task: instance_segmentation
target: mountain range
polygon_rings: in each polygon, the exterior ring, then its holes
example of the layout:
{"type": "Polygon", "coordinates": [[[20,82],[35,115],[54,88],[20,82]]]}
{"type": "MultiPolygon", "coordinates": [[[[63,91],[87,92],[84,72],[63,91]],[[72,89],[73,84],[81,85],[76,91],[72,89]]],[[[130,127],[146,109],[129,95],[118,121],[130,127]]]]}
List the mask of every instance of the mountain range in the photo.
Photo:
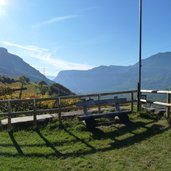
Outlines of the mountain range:
{"type": "MultiPolygon", "coordinates": [[[[76,70],[71,70],[61,71],[54,80],[55,81],[65,86],[75,93],[87,93],[98,92],[115,91],[133,89],[137,89],[138,73],[138,63],[130,66],[117,66],[113,65],[109,66],[101,66],[88,70],[84,71],[76,70]]],[[[142,60],[142,89],[171,89],[171,52],[166,52],[162,53],[159,53],[142,60]]]]}
{"type": "Polygon", "coordinates": [[[7,51],[7,49],[0,47],[0,75],[6,76],[10,77],[15,78],[19,77],[23,75],[27,77],[33,82],[39,82],[43,80],[44,81],[49,84],[53,83],[54,82],[47,78],[37,70],[24,61],[23,60],[23,59],[16,55],[12,54],[7,51]]]}
{"type": "MultiPolygon", "coordinates": [[[[99,92],[116,91],[132,89],[137,89],[138,73],[138,63],[130,66],[118,66],[114,65],[108,66],[102,66],[96,67],[92,69],[84,71],[76,70],[69,70],[61,71],[54,80],[56,82],[66,87],[75,93],[86,93],[99,92]]],[[[162,53],[159,53],[142,60],[142,89],[171,89],[171,52],[166,52],[162,53]]],[[[23,59],[16,55],[10,53],[4,48],[0,47],[0,75],[2,75],[14,78],[24,75],[34,82],[39,82],[43,80],[49,84],[54,83],[54,82],[47,78],[37,70],[33,67],[26,63],[23,59]]]]}

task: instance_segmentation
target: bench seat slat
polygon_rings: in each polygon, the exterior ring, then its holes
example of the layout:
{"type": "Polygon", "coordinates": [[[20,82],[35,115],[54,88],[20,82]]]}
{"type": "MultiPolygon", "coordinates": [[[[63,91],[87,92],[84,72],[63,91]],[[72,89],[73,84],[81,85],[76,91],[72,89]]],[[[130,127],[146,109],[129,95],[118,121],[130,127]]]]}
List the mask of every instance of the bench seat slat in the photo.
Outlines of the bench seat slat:
{"type": "Polygon", "coordinates": [[[78,117],[79,120],[83,120],[91,118],[95,118],[93,119],[97,118],[100,118],[105,117],[103,118],[107,117],[106,118],[110,117],[108,118],[118,116],[131,114],[133,112],[129,111],[115,111],[117,112],[103,113],[94,114],[90,114],[84,115],[86,114],[79,116],[78,117]]]}

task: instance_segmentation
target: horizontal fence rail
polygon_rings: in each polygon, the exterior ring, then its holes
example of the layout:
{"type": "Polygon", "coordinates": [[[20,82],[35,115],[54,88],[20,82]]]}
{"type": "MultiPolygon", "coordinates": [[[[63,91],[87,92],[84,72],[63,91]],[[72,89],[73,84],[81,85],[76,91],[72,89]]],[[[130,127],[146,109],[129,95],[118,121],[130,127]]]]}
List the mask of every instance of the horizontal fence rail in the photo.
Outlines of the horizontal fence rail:
{"type": "Polygon", "coordinates": [[[163,90],[141,90],[141,93],[150,93],[163,94],[171,94],[171,91],[163,90]]]}
{"type": "Polygon", "coordinates": [[[166,108],[166,118],[169,119],[169,123],[170,121],[170,115],[171,99],[171,91],[163,90],[141,90],[142,96],[143,97],[145,97],[145,99],[141,99],[139,100],[143,103],[148,103],[156,105],[163,106],[166,108]],[[161,95],[162,94],[166,96],[165,98],[165,102],[157,101],[148,100],[147,98],[148,94],[157,94],[161,95]],[[142,94],[144,93],[147,95],[142,94]]]}
{"type": "MultiPolygon", "coordinates": [[[[130,103],[131,111],[133,111],[134,102],[136,102],[134,93],[137,93],[137,90],[131,90],[129,91],[122,91],[103,93],[99,93],[80,95],[63,96],[57,97],[43,98],[23,99],[16,99],[4,100],[0,100],[0,115],[7,116],[8,116],[8,128],[11,129],[11,118],[14,117],[29,115],[33,116],[33,120],[35,125],[37,124],[37,115],[40,114],[53,113],[57,113],[58,115],[59,120],[61,123],[61,113],[64,112],[71,111],[75,111],[83,108],[76,106],[78,105],[75,104],[84,99],[88,100],[91,99],[101,100],[103,99],[114,98],[115,95],[122,95],[120,96],[126,95],[129,99],[126,103],[130,103]]],[[[101,105],[97,105],[99,113],[101,110],[101,105]]]]}

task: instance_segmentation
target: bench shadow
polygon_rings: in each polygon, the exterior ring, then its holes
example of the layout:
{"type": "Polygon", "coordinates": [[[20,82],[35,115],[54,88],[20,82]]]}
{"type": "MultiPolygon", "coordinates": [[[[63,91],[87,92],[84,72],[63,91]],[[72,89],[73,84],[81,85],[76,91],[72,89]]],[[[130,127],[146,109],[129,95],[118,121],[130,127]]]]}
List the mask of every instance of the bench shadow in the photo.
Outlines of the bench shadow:
{"type": "Polygon", "coordinates": [[[151,125],[153,126],[147,127],[143,127],[146,128],[146,131],[139,133],[135,133],[129,132],[131,133],[135,136],[132,136],[122,140],[115,139],[115,142],[111,143],[111,147],[114,148],[120,148],[130,146],[136,143],[138,143],[150,138],[151,137],[156,136],[154,135],[160,134],[168,130],[170,128],[163,128],[163,126],[156,124],[151,125]]]}
{"type": "Polygon", "coordinates": [[[92,130],[93,136],[93,138],[96,139],[100,140],[103,139],[112,139],[114,142],[111,143],[109,148],[105,148],[100,150],[101,151],[107,151],[109,150],[121,148],[133,145],[136,143],[137,143],[141,142],[158,134],[161,134],[166,131],[169,130],[169,127],[166,127],[166,128],[159,124],[155,124],[155,123],[150,126],[145,126],[148,124],[154,123],[153,122],[153,121],[148,123],[147,124],[143,122],[139,122],[133,123],[128,127],[117,128],[116,130],[109,132],[105,132],[102,130],[98,128],[96,128],[93,132],[92,130]],[[130,136],[121,140],[120,140],[116,138],[123,135],[127,133],[130,133],[130,136]],[[145,131],[138,133],[132,132],[138,128],[145,128],[145,131]]]}
{"type": "Polygon", "coordinates": [[[114,141],[109,145],[111,146],[99,148],[99,146],[97,145],[92,148],[92,146],[79,138],[73,133],[65,128],[64,128],[66,132],[73,136],[78,140],[84,143],[89,147],[92,149],[79,152],[75,152],[64,154],[64,158],[65,157],[75,156],[78,157],[82,155],[87,155],[92,154],[98,152],[104,152],[116,149],[125,147],[130,146],[145,140],[158,134],[161,134],[166,131],[169,130],[169,127],[163,127],[162,125],[158,124],[155,123],[155,121],[151,121],[147,123],[142,122],[138,121],[140,122],[133,122],[128,126],[122,127],[110,132],[105,132],[102,130],[98,128],[92,130],[93,135],[93,139],[96,139],[100,141],[102,139],[111,139],[114,141]],[[123,135],[127,133],[130,133],[134,136],[130,136],[122,140],[118,140],[117,137],[123,135]],[[145,128],[145,131],[144,131],[140,133],[134,133],[133,131],[139,128],[145,128]],[[150,126],[146,126],[150,124],[153,124],[150,126]]]}
{"type": "Polygon", "coordinates": [[[105,132],[101,129],[99,127],[95,127],[97,128],[91,130],[91,131],[93,134],[93,138],[96,139],[100,140],[101,139],[109,139],[107,138],[113,139],[115,137],[123,135],[127,133],[135,134],[136,135],[133,131],[137,129],[142,128],[148,129],[147,125],[152,124],[156,123],[154,122],[156,121],[151,121],[147,123],[139,121],[135,122],[130,122],[129,125],[125,126],[126,125],[119,127],[118,127],[114,125],[111,125],[116,129],[114,130],[109,132],[105,132]]]}
{"type": "Polygon", "coordinates": [[[146,119],[150,119],[156,121],[160,120],[164,115],[164,112],[162,111],[160,112],[157,113],[157,114],[153,112],[140,113],[140,117],[146,119]]]}

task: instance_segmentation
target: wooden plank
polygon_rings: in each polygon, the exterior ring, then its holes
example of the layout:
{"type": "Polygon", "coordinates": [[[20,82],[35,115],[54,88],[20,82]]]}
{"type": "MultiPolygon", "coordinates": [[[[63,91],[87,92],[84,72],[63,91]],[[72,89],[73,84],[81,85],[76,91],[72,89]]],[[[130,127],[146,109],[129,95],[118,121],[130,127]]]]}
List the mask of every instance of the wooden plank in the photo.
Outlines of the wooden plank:
{"type": "MultiPolygon", "coordinates": [[[[90,94],[80,95],[76,95],[64,96],[60,96],[61,99],[65,99],[76,98],[93,97],[94,96],[95,98],[95,96],[97,97],[98,95],[103,96],[118,94],[128,94],[132,92],[132,93],[136,93],[138,91],[136,90],[131,90],[127,91],[119,91],[115,92],[103,93],[90,94]]],[[[36,98],[36,101],[44,101],[48,100],[46,101],[51,100],[58,100],[58,97],[51,97],[49,98],[36,98]]],[[[31,101],[34,99],[11,99],[12,102],[16,102],[18,101],[22,102],[27,101],[31,101]]],[[[0,102],[8,102],[8,100],[0,100],[0,102]]]]}
{"type": "Polygon", "coordinates": [[[141,93],[157,93],[157,90],[141,90],[141,93]]]}
{"type": "Polygon", "coordinates": [[[162,94],[171,94],[171,91],[164,90],[160,90],[158,91],[157,92],[157,93],[162,94]]]}
{"type": "Polygon", "coordinates": [[[97,97],[98,95],[103,96],[111,95],[118,94],[128,94],[132,92],[135,93],[138,91],[136,90],[130,90],[128,91],[116,91],[118,92],[114,91],[116,92],[102,93],[91,94],[79,95],[65,96],[61,96],[61,99],[65,99],[68,98],[66,99],[71,98],[79,98],[90,97],[94,97],[92,96],[97,97]]]}
{"type": "Polygon", "coordinates": [[[163,106],[167,107],[171,107],[171,103],[160,102],[156,101],[153,102],[149,100],[141,99],[140,100],[140,101],[146,103],[150,103],[163,106]]]}
{"type": "Polygon", "coordinates": [[[143,99],[140,99],[140,102],[147,103],[147,100],[143,99]]]}
{"type": "Polygon", "coordinates": [[[59,110],[58,113],[59,123],[61,124],[62,123],[61,116],[61,98],[59,96],[58,101],[58,106],[59,110]]]}
{"type": "Polygon", "coordinates": [[[163,106],[170,107],[171,107],[171,103],[168,103],[155,101],[155,102],[152,103],[155,104],[163,106]]]}
{"type": "Polygon", "coordinates": [[[140,99],[141,102],[144,103],[153,103],[153,101],[144,99],[140,99]]]}
{"type": "Polygon", "coordinates": [[[108,93],[102,93],[99,95],[103,96],[115,94],[128,94],[132,92],[135,93],[137,93],[137,90],[132,90],[128,91],[121,91],[108,93]]]}
{"type": "Polygon", "coordinates": [[[11,107],[11,103],[9,99],[8,104],[8,130],[10,131],[12,129],[11,120],[11,114],[12,110],[11,107]]]}
{"type": "Polygon", "coordinates": [[[152,107],[148,107],[144,106],[141,108],[143,108],[150,112],[155,112],[156,108],[152,107]]]}
{"type": "MultiPolygon", "coordinates": [[[[166,116],[168,120],[170,117],[170,106],[168,106],[167,109],[166,115],[168,116],[166,116]]],[[[171,100],[170,99],[170,94],[167,94],[167,102],[169,105],[171,100]]]]}
{"type": "Polygon", "coordinates": [[[132,91],[130,95],[131,95],[131,110],[133,113],[134,107],[134,93],[132,91]]]}
{"type": "Polygon", "coordinates": [[[120,105],[119,100],[121,100],[117,98],[119,97],[115,96],[114,99],[114,103],[116,110],[116,111],[120,111],[120,105]]]}
{"type": "MultiPolygon", "coordinates": [[[[101,110],[101,105],[99,103],[98,107],[98,111],[100,114],[101,110]]],[[[101,99],[101,96],[99,94],[98,97],[98,103],[101,99]]]]}
{"type": "Polygon", "coordinates": [[[33,114],[34,126],[37,127],[37,121],[36,108],[36,99],[33,99],[33,107],[34,113],[33,114]]]}
{"type": "MultiPolygon", "coordinates": [[[[95,96],[93,97],[97,96],[95,97],[99,96],[97,95],[104,96],[118,94],[128,94],[132,92],[132,93],[136,93],[138,91],[136,90],[132,90],[128,91],[120,91],[116,92],[102,93],[98,94],[100,93],[93,94],[79,95],[62,96],[60,96],[61,99],[65,99],[76,98],[81,98],[95,96]]],[[[40,101],[53,100],[58,100],[58,98],[56,97],[53,97],[49,98],[36,98],[36,101],[40,101]]],[[[34,99],[12,99],[10,100],[15,102],[18,101],[31,101],[34,99]]],[[[0,100],[0,102],[3,101],[3,102],[7,102],[9,100],[0,100]]]]}
{"type": "MultiPolygon", "coordinates": [[[[82,107],[80,106],[84,106],[91,107],[98,105],[106,105],[113,104],[113,106],[116,102],[116,99],[103,99],[99,101],[97,100],[95,100],[91,99],[93,100],[82,101],[77,103],[76,106],[82,107]]],[[[125,98],[118,98],[117,101],[117,103],[121,104],[126,103],[127,103],[127,99],[125,98]]]]}
{"type": "Polygon", "coordinates": [[[94,100],[93,99],[91,100],[84,100],[80,102],[77,103],[76,106],[81,107],[87,106],[85,107],[95,106],[96,104],[94,100]]]}
{"type": "MultiPolygon", "coordinates": [[[[118,96],[116,96],[113,98],[115,99],[108,99],[100,100],[99,104],[100,102],[100,105],[115,104],[116,102],[120,104],[127,103],[127,99],[125,98],[115,98],[116,97],[118,96]]],[[[96,104],[98,104],[98,101],[95,101],[96,104]]]]}
{"type": "MultiPolygon", "coordinates": [[[[33,124],[34,121],[32,116],[22,116],[24,117],[11,118],[11,123],[12,125],[25,123],[30,122],[32,122],[33,124]]],[[[37,115],[37,122],[38,122],[49,119],[58,118],[58,114],[44,114],[42,115],[37,115]]],[[[8,121],[7,119],[3,119],[2,121],[1,119],[1,124],[4,126],[8,125],[8,121]]]]}
{"type": "Polygon", "coordinates": [[[171,91],[165,90],[141,90],[141,93],[151,93],[164,94],[171,94],[171,91]]]}
{"type": "MultiPolygon", "coordinates": [[[[60,108],[45,109],[37,109],[35,112],[39,114],[40,113],[48,113],[51,112],[49,113],[55,112],[59,112],[59,110],[63,111],[76,110],[79,108],[77,107],[62,107],[59,109],[60,108]]],[[[30,110],[28,111],[22,111],[12,112],[11,115],[21,115],[26,114],[27,115],[31,114],[31,116],[34,112],[34,110],[30,110]]],[[[5,113],[0,113],[0,115],[8,115],[8,112],[3,112],[5,113]]]]}

